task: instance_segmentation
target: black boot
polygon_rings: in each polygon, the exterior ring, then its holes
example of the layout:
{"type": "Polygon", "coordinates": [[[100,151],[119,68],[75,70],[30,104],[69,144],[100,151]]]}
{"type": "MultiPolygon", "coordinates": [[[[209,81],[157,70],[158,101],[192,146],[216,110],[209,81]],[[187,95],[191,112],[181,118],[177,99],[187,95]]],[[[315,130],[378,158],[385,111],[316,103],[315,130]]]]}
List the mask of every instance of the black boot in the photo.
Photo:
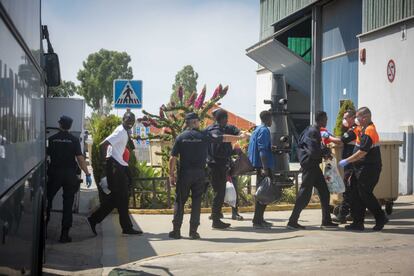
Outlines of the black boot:
{"type": "Polygon", "coordinates": [[[169,232],[169,238],[176,239],[181,239],[181,232],[180,230],[181,226],[176,226],[176,224],[173,228],[173,231],[169,232]]]}
{"type": "MultiPolygon", "coordinates": [[[[224,217],[223,213],[220,213],[219,215],[219,219],[223,219],[224,217]]],[[[215,217],[212,213],[209,217],[210,220],[213,220],[214,216],[215,217]]]]}
{"type": "Polygon", "coordinates": [[[126,229],[122,231],[122,234],[125,235],[141,235],[144,233],[140,230],[138,230],[131,228],[127,229],[126,229]]]}
{"type": "Polygon", "coordinates": [[[232,220],[236,220],[241,221],[244,219],[238,212],[237,208],[232,208],[232,220]]]}
{"type": "Polygon", "coordinates": [[[345,226],[345,229],[349,231],[364,231],[364,224],[362,223],[354,223],[354,222],[350,224],[345,226]]]}
{"type": "Polygon", "coordinates": [[[229,227],[230,227],[231,224],[222,222],[220,219],[215,219],[212,224],[212,228],[217,229],[225,229],[229,227]]]}
{"type": "Polygon", "coordinates": [[[72,239],[69,235],[69,229],[62,229],[61,235],[59,241],[59,242],[64,243],[69,243],[73,240],[72,239]]]}
{"type": "Polygon", "coordinates": [[[190,226],[189,237],[189,238],[193,240],[198,239],[200,239],[200,236],[198,232],[197,231],[198,226],[190,226]]]}
{"type": "Polygon", "coordinates": [[[386,224],[390,221],[389,220],[384,214],[384,216],[378,219],[376,219],[376,223],[374,227],[373,226],[373,231],[380,231],[384,228],[385,224],[386,224]]]}

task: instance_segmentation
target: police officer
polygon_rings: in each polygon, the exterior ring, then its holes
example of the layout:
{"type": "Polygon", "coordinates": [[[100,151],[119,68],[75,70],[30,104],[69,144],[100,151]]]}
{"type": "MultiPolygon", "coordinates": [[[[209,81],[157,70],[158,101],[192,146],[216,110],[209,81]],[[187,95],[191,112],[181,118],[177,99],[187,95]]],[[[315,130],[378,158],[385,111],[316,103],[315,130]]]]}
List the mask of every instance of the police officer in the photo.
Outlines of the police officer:
{"type": "MultiPolygon", "coordinates": [[[[222,222],[220,219],[222,215],[222,206],[224,202],[228,172],[230,167],[231,157],[233,153],[232,143],[211,143],[208,149],[208,164],[210,169],[212,185],[215,195],[213,200],[211,217],[212,221],[212,227],[216,229],[223,229],[228,228],[231,224],[222,222]]],[[[224,134],[233,135],[240,135],[240,130],[232,125],[228,125],[228,113],[223,109],[217,109],[212,112],[216,122],[205,129],[212,135],[220,136],[224,134]]],[[[237,212],[234,216],[238,215],[237,212]]]]}
{"type": "Polygon", "coordinates": [[[314,186],[318,191],[322,209],[322,228],[333,228],[339,225],[332,223],[329,209],[330,195],[320,165],[324,156],[326,158],[330,156],[330,152],[328,148],[322,144],[321,128],[326,128],[328,118],[326,112],[320,111],[316,113],[315,118],[316,124],[308,127],[300,135],[298,147],[298,157],[301,165],[302,175],[302,183],[298,193],[294,208],[288,222],[287,227],[289,229],[305,229],[305,227],[299,224],[298,221],[301,212],[309,203],[314,186]]]}
{"type": "Polygon", "coordinates": [[[91,187],[92,179],[87,167],[85,160],[82,154],[79,139],[69,133],[73,120],[67,116],[62,116],[58,122],[60,127],[59,132],[48,139],[48,144],[47,153],[50,157],[50,163],[48,171],[47,194],[48,203],[47,206],[47,223],[50,218],[50,213],[52,206],[53,198],[61,187],[63,188],[63,210],[61,236],[59,242],[66,243],[73,241],[69,235],[69,231],[72,225],[72,209],[75,195],[79,188],[79,180],[77,176],[78,164],[85,173],[87,187],[91,187]]]}
{"type": "Polygon", "coordinates": [[[205,185],[205,171],[208,148],[211,143],[234,142],[246,136],[242,135],[238,136],[228,135],[219,135],[199,130],[200,122],[198,115],[192,112],[185,115],[187,129],[177,137],[172,150],[169,165],[170,177],[169,175],[170,185],[176,186],[176,194],[174,207],[173,230],[169,234],[170,238],[181,239],[181,228],[184,212],[184,206],[188,198],[191,190],[192,204],[189,237],[192,239],[199,239],[200,235],[196,232],[200,223],[201,197],[204,191],[205,185]],[[176,180],[175,172],[177,157],[180,158],[178,173],[178,177],[176,180]]]}
{"type": "Polygon", "coordinates": [[[339,166],[344,167],[352,163],[354,170],[351,179],[351,214],[353,218],[353,223],[344,227],[348,230],[364,231],[365,210],[367,209],[374,215],[376,223],[372,230],[377,231],[381,231],[388,220],[373,192],[381,174],[382,164],[379,142],[379,136],[373,123],[371,117],[371,111],[366,107],[360,107],[357,112],[355,123],[361,127],[356,140],[356,145],[354,150],[354,154],[347,158],[340,161],[339,166]]]}
{"type": "Polygon", "coordinates": [[[114,208],[118,208],[119,220],[123,234],[135,235],[139,235],[143,233],[142,231],[133,229],[133,225],[129,216],[128,208],[129,200],[129,190],[130,178],[128,165],[123,156],[131,134],[131,130],[135,123],[135,115],[131,112],[127,111],[123,117],[122,124],[117,127],[100,145],[102,160],[106,160],[106,175],[108,183],[108,187],[111,192],[108,197],[108,198],[103,201],[100,206],[87,220],[94,235],[97,235],[96,228],[96,224],[100,223],[107,215],[111,213],[114,208]]]}
{"type": "MultiPolygon", "coordinates": [[[[343,116],[342,127],[346,130],[341,137],[329,137],[330,140],[336,144],[343,144],[342,159],[350,157],[353,153],[359,129],[355,122],[356,113],[354,109],[348,109],[343,116]]],[[[342,195],[343,199],[339,207],[339,211],[337,217],[332,220],[340,223],[346,223],[347,217],[350,213],[351,199],[351,195],[350,180],[353,170],[352,164],[349,164],[344,167],[344,175],[345,191],[342,195]]]]}

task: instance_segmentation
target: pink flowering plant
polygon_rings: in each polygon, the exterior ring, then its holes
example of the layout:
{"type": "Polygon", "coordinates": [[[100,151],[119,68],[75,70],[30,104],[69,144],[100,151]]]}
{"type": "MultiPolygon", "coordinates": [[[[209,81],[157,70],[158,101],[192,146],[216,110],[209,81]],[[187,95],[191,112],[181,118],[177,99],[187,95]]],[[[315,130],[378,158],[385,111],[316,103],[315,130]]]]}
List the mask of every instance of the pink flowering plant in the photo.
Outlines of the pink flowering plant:
{"type": "MultiPolygon", "coordinates": [[[[215,89],[210,99],[206,101],[206,96],[207,90],[206,85],[204,85],[199,95],[194,92],[185,99],[182,86],[179,87],[177,93],[179,101],[177,102],[171,102],[166,105],[161,105],[158,114],[153,114],[143,110],[144,116],[137,121],[141,123],[145,126],[151,126],[161,130],[159,134],[150,134],[148,139],[159,139],[162,141],[174,141],[177,136],[185,130],[185,113],[194,112],[198,114],[202,124],[206,118],[212,118],[208,115],[208,111],[226,95],[228,91],[228,86],[223,87],[220,83],[215,89]]],[[[168,160],[171,149],[170,145],[163,148],[161,153],[157,153],[167,160],[168,160]]]]}

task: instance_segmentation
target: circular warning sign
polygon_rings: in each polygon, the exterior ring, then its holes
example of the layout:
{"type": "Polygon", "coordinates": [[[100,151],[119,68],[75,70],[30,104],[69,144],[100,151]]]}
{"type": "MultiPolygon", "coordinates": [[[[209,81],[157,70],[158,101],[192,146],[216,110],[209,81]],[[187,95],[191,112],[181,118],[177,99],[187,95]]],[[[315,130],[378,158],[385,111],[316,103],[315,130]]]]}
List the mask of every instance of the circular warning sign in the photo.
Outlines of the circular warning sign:
{"type": "Polygon", "coordinates": [[[391,61],[390,59],[387,65],[387,75],[389,82],[393,82],[395,78],[396,70],[395,66],[395,62],[391,59],[391,61]]]}

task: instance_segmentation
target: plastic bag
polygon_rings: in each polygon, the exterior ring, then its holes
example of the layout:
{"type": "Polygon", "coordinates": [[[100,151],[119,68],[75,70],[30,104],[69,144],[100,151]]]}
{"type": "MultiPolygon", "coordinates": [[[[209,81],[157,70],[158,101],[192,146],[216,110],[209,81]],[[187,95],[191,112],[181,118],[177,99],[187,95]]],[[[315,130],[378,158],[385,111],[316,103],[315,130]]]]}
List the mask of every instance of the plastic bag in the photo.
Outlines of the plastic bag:
{"type": "Polygon", "coordinates": [[[108,194],[112,193],[111,192],[108,187],[107,177],[106,176],[102,178],[101,179],[99,183],[99,185],[102,189],[104,193],[108,195],[108,194]]]}
{"type": "Polygon", "coordinates": [[[278,188],[275,184],[273,184],[271,179],[269,178],[271,177],[266,177],[259,183],[259,187],[257,188],[255,196],[256,196],[256,200],[260,203],[264,205],[267,205],[275,201],[280,198],[280,192],[278,188]]]}
{"type": "Polygon", "coordinates": [[[328,187],[329,192],[332,193],[341,193],[345,192],[345,186],[342,178],[337,167],[337,162],[335,158],[333,158],[324,161],[325,165],[324,172],[324,177],[328,187]]]}
{"type": "Polygon", "coordinates": [[[244,174],[248,172],[254,171],[254,168],[251,163],[247,155],[241,152],[233,163],[231,167],[230,174],[231,176],[235,176],[244,174]]]}
{"type": "Polygon", "coordinates": [[[224,202],[228,204],[233,207],[235,207],[237,202],[237,194],[234,186],[232,182],[228,181],[227,180],[226,187],[224,202]]]}

